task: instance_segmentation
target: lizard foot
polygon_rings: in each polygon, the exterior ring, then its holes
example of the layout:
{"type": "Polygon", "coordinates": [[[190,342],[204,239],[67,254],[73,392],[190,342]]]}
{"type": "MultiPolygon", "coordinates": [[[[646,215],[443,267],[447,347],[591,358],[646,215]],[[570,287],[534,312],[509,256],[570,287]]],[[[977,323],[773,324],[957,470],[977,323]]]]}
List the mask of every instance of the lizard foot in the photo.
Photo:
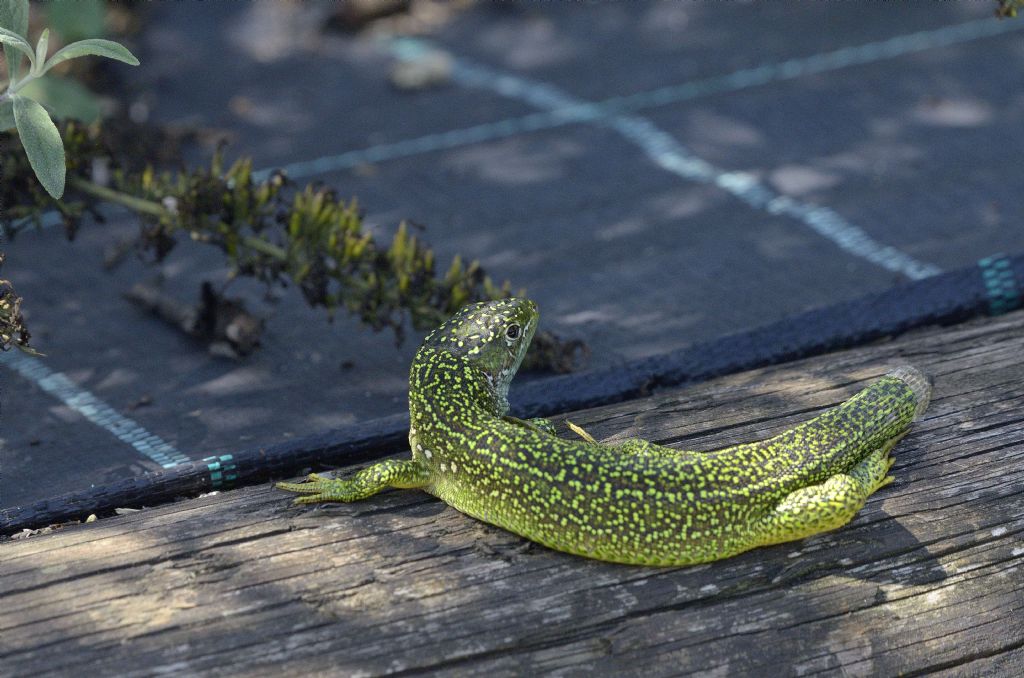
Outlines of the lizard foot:
{"type": "Polygon", "coordinates": [[[566,419],[566,424],[568,428],[585,440],[590,443],[599,443],[594,437],[581,427],[566,419]]]}
{"type": "Polygon", "coordinates": [[[905,434],[901,434],[890,439],[863,459],[847,473],[840,473],[830,477],[822,483],[802,488],[791,493],[764,519],[760,544],[765,545],[800,539],[819,533],[836,529],[848,523],[863,506],[870,495],[893,481],[893,477],[889,474],[894,462],[890,452],[905,434]]]}
{"type": "Polygon", "coordinates": [[[366,498],[388,487],[407,488],[422,487],[429,483],[430,477],[429,469],[417,460],[406,460],[388,459],[365,468],[348,479],[327,478],[314,473],[309,475],[306,482],[297,483],[283,482],[276,485],[278,489],[306,495],[295,498],[293,504],[310,504],[322,502],[352,502],[366,498]]]}
{"type": "Polygon", "coordinates": [[[298,505],[332,501],[353,501],[358,499],[355,485],[352,481],[329,478],[315,473],[310,473],[305,482],[296,483],[288,482],[280,482],[276,484],[277,489],[298,493],[304,495],[296,498],[293,503],[298,505]]]}
{"type": "Polygon", "coordinates": [[[895,478],[888,474],[896,460],[891,453],[896,444],[905,436],[907,432],[903,432],[887,441],[879,448],[867,456],[848,473],[860,482],[864,488],[868,489],[867,496],[892,482],[895,478]]]}
{"type": "Polygon", "coordinates": [[[506,416],[502,418],[509,423],[521,426],[543,433],[550,434],[554,434],[556,429],[555,425],[549,420],[545,418],[533,418],[526,420],[510,416],[506,416]]]}

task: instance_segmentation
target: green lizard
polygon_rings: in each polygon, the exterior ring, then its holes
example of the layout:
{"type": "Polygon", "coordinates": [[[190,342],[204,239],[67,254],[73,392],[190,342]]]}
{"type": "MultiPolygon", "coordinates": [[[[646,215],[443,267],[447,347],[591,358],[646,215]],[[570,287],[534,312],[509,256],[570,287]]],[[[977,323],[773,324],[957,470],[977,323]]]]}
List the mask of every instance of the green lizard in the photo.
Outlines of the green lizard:
{"type": "Polygon", "coordinates": [[[931,382],[913,367],[899,367],[846,401],[815,418],[768,440],[706,452],[676,450],[635,438],[620,444],[600,444],[576,426],[584,441],[556,438],[547,420],[521,420],[508,416],[508,389],[536,329],[539,317],[536,305],[530,300],[511,299],[467,306],[427,337],[412,363],[410,378],[410,460],[384,460],[357,473],[350,479],[330,479],[312,473],[306,483],[279,483],[282,489],[306,494],[295,503],[362,500],[388,487],[421,488],[463,512],[558,550],[614,562],[654,565],[696,564],[726,557],[760,546],[794,540],[837,528],[849,522],[871,494],[891,481],[891,449],[930,402],[931,382]]]}

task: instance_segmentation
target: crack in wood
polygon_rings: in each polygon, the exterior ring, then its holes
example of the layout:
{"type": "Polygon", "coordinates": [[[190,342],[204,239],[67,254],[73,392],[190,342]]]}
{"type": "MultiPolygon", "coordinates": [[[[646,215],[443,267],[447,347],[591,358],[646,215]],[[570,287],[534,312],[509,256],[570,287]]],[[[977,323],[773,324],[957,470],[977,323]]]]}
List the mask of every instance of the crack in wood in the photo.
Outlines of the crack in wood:
{"type": "Polygon", "coordinates": [[[1024,643],[1024,625],[1008,623],[1019,612],[1024,549],[1024,364],[1024,312],[963,327],[930,330],[890,342],[738,375],[628,403],[566,415],[599,432],[637,431],[655,440],[698,441],[709,448],[781,428],[838,401],[909,355],[937,377],[932,408],[897,450],[896,483],[877,496],[848,527],[803,541],[759,550],[703,567],[655,569],[609,565],[552,552],[459,514],[425,495],[388,492],[364,504],[299,512],[267,484],[82,525],[0,547],[0,656],[12,676],[81,668],[130,676],[173,673],[438,673],[508,675],[597,671],[665,675],[686,671],[729,674],[854,672],[916,675],[968,666],[1011,666],[1024,643]]]}

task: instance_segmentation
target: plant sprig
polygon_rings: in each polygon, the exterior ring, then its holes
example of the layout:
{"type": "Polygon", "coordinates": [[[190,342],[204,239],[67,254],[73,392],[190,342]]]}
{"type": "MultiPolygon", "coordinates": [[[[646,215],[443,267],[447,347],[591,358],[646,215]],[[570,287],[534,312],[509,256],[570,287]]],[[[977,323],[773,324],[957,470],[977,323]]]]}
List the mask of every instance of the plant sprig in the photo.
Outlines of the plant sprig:
{"type": "MultiPolygon", "coordinates": [[[[29,346],[30,336],[21,313],[21,300],[8,280],[0,279],[0,350],[7,350],[14,346],[29,354],[40,355],[29,346]]],[[[0,252],[0,268],[4,262],[4,255],[0,252]]]]}
{"type": "Polygon", "coordinates": [[[209,170],[157,174],[149,168],[138,175],[114,172],[116,191],[98,190],[88,182],[75,180],[73,188],[103,199],[119,202],[139,211],[144,224],[140,244],[158,260],[167,255],[180,233],[223,250],[236,275],[250,276],[268,283],[295,283],[310,306],[321,306],[331,313],[342,307],[376,330],[390,327],[401,341],[406,311],[416,329],[430,329],[470,300],[506,298],[511,292],[510,284],[495,285],[475,261],[465,266],[457,255],[443,274],[437,275],[434,253],[403,222],[388,247],[380,245],[364,227],[357,203],[341,201],[332,190],[311,185],[293,192],[284,190],[291,184],[283,173],[276,173],[260,183],[253,180],[251,159],[240,159],[224,171],[221,151],[216,152],[209,170]]]}
{"type": "MultiPolygon", "coordinates": [[[[408,323],[418,330],[431,329],[468,302],[506,298],[513,292],[510,283],[496,284],[475,260],[468,263],[456,255],[446,267],[439,266],[434,252],[411,226],[400,224],[389,244],[378,242],[364,224],[356,201],[341,201],[333,191],[315,184],[297,188],[280,171],[260,181],[253,180],[252,161],[244,157],[225,168],[222,150],[216,152],[209,167],[177,172],[158,172],[148,165],[143,171],[130,171],[105,142],[100,124],[83,126],[70,121],[59,126],[68,157],[68,192],[61,201],[53,201],[33,180],[23,155],[13,143],[0,154],[0,163],[12,169],[11,181],[0,185],[0,200],[25,221],[38,221],[42,211],[56,206],[61,210],[69,237],[73,236],[83,215],[102,202],[116,203],[135,211],[141,220],[138,248],[156,262],[167,256],[182,237],[214,246],[223,251],[234,276],[249,276],[270,285],[296,285],[309,305],[326,309],[330,315],[342,308],[376,330],[390,329],[401,343],[408,323]],[[91,180],[91,168],[101,159],[110,167],[111,186],[99,185],[91,180]]],[[[546,332],[539,334],[528,357],[527,368],[564,372],[573,369],[586,350],[581,341],[566,341],[546,332]]]]}
{"type": "MultiPolygon", "coordinates": [[[[57,200],[64,195],[67,166],[64,147],[61,135],[47,110],[23,89],[28,84],[45,76],[54,66],[68,60],[89,55],[103,56],[134,65],[140,64],[127,48],[115,42],[101,39],[88,39],[68,44],[48,58],[49,29],[42,30],[34,48],[28,41],[29,15],[29,0],[0,0],[0,39],[8,71],[7,86],[0,93],[0,134],[15,128],[32,171],[49,196],[57,200]],[[22,65],[26,57],[29,63],[28,71],[22,76],[22,65]]],[[[8,350],[12,345],[30,353],[37,354],[29,345],[30,336],[20,310],[21,300],[8,280],[0,280],[0,350],[8,350]]],[[[12,177],[13,163],[4,162],[4,184],[18,184],[17,178],[12,177]]],[[[9,205],[9,201],[0,201],[0,206],[9,205]]],[[[0,252],[0,265],[5,256],[0,252]]]]}
{"type": "Polygon", "coordinates": [[[1020,10],[1024,9],[1024,0],[997,0],[997,8],[995,13],[998,18],[1015,18],[1020,10]]]}
{"type": "Polygon", "coordinates": [[[136,66],[140,62],[128,49],[118,43],[103,39],[86,39],[66,45],[48,58],[49,30],[45,28],[40,35],[34,49],[28,40],[29,0],[6,0],[0,4],[0,42],[3,46],[8,69],[8,85],[0,95],[0,132],[16,128],[34,173],[47,192],[55,199],[61,198],[65,189],[66,164],[64,148],[60,134],[50,115],[38,101],[21,92],[27,84],[42,77],[56,65],[68,60],[90,55],[110,58],[136,66]],[[21,78],[21,66],[26,56],[29,62],[29,71],[21,78]]]}
{"type": "MultiPolygon", "coordinates": [[[[437,268],[434,252],[402,222],[388,247],[380,244],[363,225],[357,203],[340,201],[334,192],[314,184],[293,192],[283,172],[254,182],[251,159],[241,159],[225,171],[220,148],[208,169],[157,174],[149,165],[141,173],[131,172],[103,142],[98,124],[87,128],[70,121],[57,126],[41,103],[21,92],[23,87],[61,62],[86,55],[103,56],[134,65],[140,63],[123,45],[107,40],[89,39],[71,43],[47,58],[50,31],[43,29],[34,48],[27,41],[29,0],[0,0],[0,35],[10,74],[7,90],[0,94],[0,135],[15,128],[23,155],[13,143],[0,156],[6,174],[0,188],[0,201],[12,217],[39,224],[44,209],[59,209],[69,238],[73,238],[83,213],[102,201],[117,203],[138,213],[142,222],[139,246],[158,261],[167,256],[181,235],[221,248],[236,275],[252,276],[268,284],[295,284],[310,305],[324,307],[330,315],[342,307],[376,330],[391,328],[398,342],[403,340],[407,316],[416,330],[431,329],[468,302],[506,298],[512,293],[510,283],[494,284],[475,260],[466,265],[458,255],[442,274],[437,268]],[[92,181],[92,170],[97,160],[112,163],[112,186],[92,181]],[[29,70],[22,77],[21,64],[28,59],[29,70]]],[[[549,333],[542,333],[527,363],[535,369],[569,371],[585,348],[579,341],[563,341],[549,333]]],[[[0,343],[27,344],[28,334],[22,323],[18,298],[7,283],[0,280],[0,343]]]]}

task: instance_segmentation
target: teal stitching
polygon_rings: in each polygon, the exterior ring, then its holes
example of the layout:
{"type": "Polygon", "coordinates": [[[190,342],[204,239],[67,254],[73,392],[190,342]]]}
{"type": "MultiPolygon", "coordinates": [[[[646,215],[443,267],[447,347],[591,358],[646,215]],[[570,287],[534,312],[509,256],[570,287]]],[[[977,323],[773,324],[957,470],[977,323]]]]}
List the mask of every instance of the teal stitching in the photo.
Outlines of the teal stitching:
{"type": "Polygon", "coordinates": [[[237,479],[236,466],[233,460],[233,455],[227,454],[225,455],[206,457],[202,461],[207,463],[207,467],[210,473],[210,483],[213,489],[218,489],[237,479]]]}
{"type": "Polygon", "coordinates": [[[988,296],[990,315],[1000,315],[1016,309],[1022,305],[1022,292],[1012,269],[1010,260],[1006,256],[998,254],[979,260],[978,265],[981,269],[982,277],[988,296]]]}

